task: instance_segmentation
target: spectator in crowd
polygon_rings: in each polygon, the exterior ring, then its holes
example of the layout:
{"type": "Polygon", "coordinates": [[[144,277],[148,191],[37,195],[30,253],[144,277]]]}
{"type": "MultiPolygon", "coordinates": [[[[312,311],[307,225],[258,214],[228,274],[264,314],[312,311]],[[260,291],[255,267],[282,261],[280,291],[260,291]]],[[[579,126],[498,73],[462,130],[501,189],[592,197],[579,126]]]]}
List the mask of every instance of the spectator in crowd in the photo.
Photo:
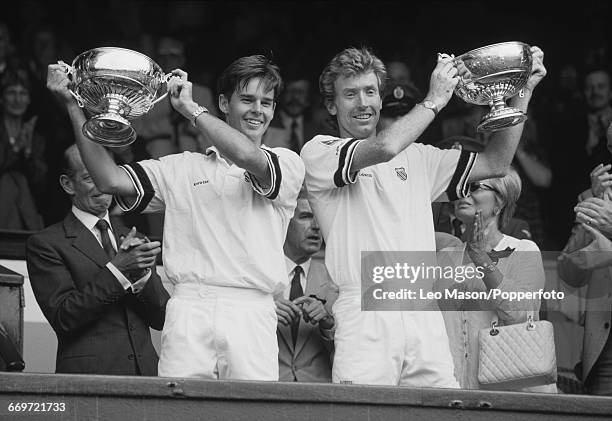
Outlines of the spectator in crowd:
{"type": "MultiPolygon", "coordinates": [[[[195,151],[204,152],[211,144],[205,140],[203,135],[177,112],[172,107],[169,99],[158,103],[146,114],[132,123],[138,134],[138,144],[132,145],[136,148],[140,147],[145,149],[144,153],[135,152],[135,158],[140,159],[145,157],[156,158],[184,151],[195,151]]],[[[170,36],[164,36],[158,41],[156,60],[166,73],[179,68],[185,68],[188,64],[186,60],[184,43],[180,40],[170,36]]],[[[193,99],[208,109],[212,114],[216,116],[216,107],[214,106],[212,94],[209,88],[193,83],[193,99]]]]}
{"type": "Polygon", "coordinates": [[[442,138],[445,139],[454,136],[465,136],[475,139],[481,144],[486,145],[490,138],[491,132],[477,132],[476,128],[484,115],[489,111],[489,107],[476,105],[463,101],[456,97],[452,102],[454,106],[454,112],[444,118],[441,123],[442,138]]]}
{"type": "MultiPolygon", "coordinates": [[[[464,151],[439,149],[414,142],[450,99],[458,80],[452,58],[440,56],[430,79],[430,87],[424,101],[379,134],[376,129],[382,104],[386,72],[382,62],[367,49],[348,48],[336,55],[324,69],[320,78],[320,86],[328,110],[338,121],[340,137],[318,136],[304,146],[301,153],[306,167],[306,183],[310,203],[320,224],[326,243],[326,265],[334,282],[339,286],[339,297],[333,308],[336,324],[333,382],[341,382],[438,387],[458,387],[442,316],[438,311],[409,312],[361,311],[360,264],[362,250],[403,250],[436,251],[430,202],[445,192],[451,201],[465,196],[468,182],[505,175],[521,136],[522,124],[495,133],[484,151],[478,155],[464,151]]],[[[534,66],[525,90],[526,96],[511,99],[512,105],[525,111],[533,90],[546,73],[542,63],[543,54],[539,48],[532,47],[534,66]]]]}
{"type": "Polygon", "coordinates": [[[34,198],[34,194],[43,191],[47,172],[47,165],[44,159],[45,139],[37,129],[37,116],[26,117],[30,101],[30,86],[27,74],[24,69],[8,69],[1,76],[1,92],[0,103],[2,111],[2,119],[0,123],[0,195],[1,199],[0,208],[0,228],[6,229],[29,230],[38,230],[43,228],[43,222],[34,198]]]}
{"type": "Polygon", "coordinates": [[[36,197],[39,203],[45,203],[38,208],[42,215],[45,226],[61,221],[70,209],[71,205],[57,180],[61,175],[60,171],[64,150],[74,143],[74,139],[69,120],[64,108],[46,87],[46,69],[48,64],[63,60],[70,63],[75,55],[68,44],[58,38],[55,28],[51,25],[42,24],[32,26],[33,31],[24,34],[24,41],[25,49],[20,54],[26,58],[30,84],[30,95],[31,103],[29,113],[38,117],[36,127],[45,139],[47,146],[44,153],[44,160],[47,164],[48,170],[44,188],[36,197]]]}
{"type": "Polygon", "coordinates": [[[528,110],[528,119],[525,123],[524,130],[512,164],[518,173],[522,181],[522,191],[517,203],[515,214],[517,218],[525,221],[529,224],[530,238],[541,248],[545,245],[544,225],[541,198],[550,187],[552,182],[552,172],[548,163],[548,155],[539,138],[537,124],[531,112],[528,110]]]}
{"type": "Polygon", "coordinates": [[[279,110],[275,114],[275,118],[272,120],[263,140],[264,144],[270,147],[282,147],[293,150],[294,152],[299,153],[304,144],[314,137],[320,130],[316,124],[312,119],[310,112],[311,99],[310,82],[306,77],[300,76],[293,76],[292,78],[286,79],[284,88],[279,101],[279,110]]]}
{"type": "Polygon", "coordinates": [[[38,304],[57,336],[58,344],[56,364],[56,373],[69,373],[156,376],[158,357],[151,341],[149,326],[160,331],[164,323],[166,303],[169,297],[155,270],[156,255],[161,251],[159,242],[149,242],[136,236],[135,228],[129,231],[109,218],[108,210],[112,197],[99,191],[81,160],[78,148],[74,145],[65,150],[65,165],[59,181],[62,187],[70,197],[73,205],[65,219],[30,237],[26,247],[26,258],[30,280],[38,304]]]}
{"type": "MultiPolygon", "coordinates": [[[[179,114],[171,105],[170,98],[159,102],[146,114],[132,123],[138,135],[137,141],[130,146],[135,160],[150,158],[156,159],[171,154],[187,151],[203,153],[212,144],[206,140],[204,135],[179,114]]],[[[175,69],[184,68],[187,64],[184,43],[175,37],[164,36],[157,42],[156,60],[165,72],[169,72],[175,69]]],[[[208,109],[211,114],[216,115],[216,110],[210,88],[195,83],[191,86],[194,100],[208,109]]],[[[158,237],[163,236],[164,222],[164,213],[151,213],[143,215],[150,235],[158,237]]]]}
{"type": "Polygon", "coordinates": [[[277,331],[279,350],[279,380],[291,382],[331,382],[331,367],[333,347],[333,333],[334,321],[330,310],[337,297],[337,288],[331,281],[323,262],[312,257],[321,249],[322,238],[319,228],[306,196],[306,192],[303,188],[298,197],[296,210],[289,224],[284,246],[287,273],[291,284],[275,297],[277,317],[279,322],[277,331]]]}
{"type": "Polygon", "coordinates": [[[101,146],[82,135],[81,128],[86,118],[68,91],[69,81],[61,65],[49,65],[49,87],[60,96],[68,108],[84,162],[102,192],[113,193],[122,209],[165,213],[163,261],[167,276],[174,285],[173,295],[168,304],[166,323],[163,330],[159,370],[161,376],[256,380],[278,380],[278,346],[276,334],[277,324],[273,294],[287,284],[283,246],[287,230],[304,177],[304,166],[298,155],[286,149],[261,147],[261,139],[273,115],[277,97],[282,81],[277,67],[265,56],[250,56],[237,59],[221,74],[219,81],[219,106],[227,121],[220,121],[194,100],[186,72],[176,68],[168,84],[170,100],[175,109],[214,144],[203,153],[184,152],[118,167],[101,146]]]}
{"type": "Polygon", "coordinates": [[[414,86],[399,83],[387,85],[386,93],[383,98],[377,130],[382,131],[390,126],[402,116],[410,112],[419,101],[421,94],[414,86]]]}
{"type": "MultiPolygon", "coordinates": [[[[612,311],[612,226],[612,192],[609,174],[599,166],[592,172],[591,178],[592,182],[591,189],[585,191],[579,197],[579,202],[575,208],[576,222],[569,239],[558,260],[557,269],[560,277],[570,285],[577,288],[587,285],[582,352],[582,358],[575,371],[578,378],[582,380],[588,392],[597,395],[612,396],[612,336],[610,330],[612,311]]],[[[612,152],[612,123],[607,130],[608,149],[612,152]]]]}
{"type": "MultiPolygon", "coordinates": [[[[402,60],[395,59],[389,61],[384,64],[387,70],[388,86],[389,87],[400,85],[401,86],[407,86],[411,90],[417,90],[416,86],[413,80],[411,71],[408,65],[402,60]]],[[[386,94],[390,93],[388,89],[385,93],[386,94]]]]}
{"type": "Polygon", "coordinates": [[[6,23],[0,21],[0,78],[8,68],[9,68],[12,56],[13,48],[11,41],[11,35],[8,27],[6,23]]]}
{"type": "MultiPolygon", "coordinates": [[[[540,250],[534,242],[526,239],[521,240],[505,234],[501,231],[510,220],[521,192],[521,180],[516,170],[510,169],[504,177],[487,179],[469,184],[470,196],[454,201],[454,215],[468,227],[465,234],[466,242],[460,246],[443,249],[444,258],[449,258],[455,266],[472,264],[483,269],[484,277],[468,277],[462,282],[451,279],[437,281],[438,290],[457,289],[463,291],[478,292],[491,290],[535,292],[545,287],[544,270],[540,250]]],[[[455,376],[463,389],[479,389],[478,375],[479,359],[479,330],[490,327],[495,320],[502,326],[526,322],[529,315],[538,320],[541,300],[512,301],[502,298],[494,298],[490,300],[469,300],[453,299],[440,302],[448,335],[455,368],[455,376]]],[[[522,391],[556,392],[556,386],[552,384],[530,387],[522,391]]],[[[448,263],[439,261],[440,266],[446,267],[448,263]]]]}
{"type": "Polygon", "coordinates": [[[612,98],[612,89],[609,70],[597,67],[587,71],[584,78],[584,104],[580,110],[572,109],[565,113],[556,114],[547,122],[545,136],[549,144],[548,150],[552,174],[552,182],[546,211],[550,225],[547,231],[557,249],[562,248],[567,242],[574,220],[573,209],[577,195],[589,187],[588,175],[597,165],[608,163],[611,159],[606,147],[605,131],[612,120],[612,108],[610,102],[612,98]]]}

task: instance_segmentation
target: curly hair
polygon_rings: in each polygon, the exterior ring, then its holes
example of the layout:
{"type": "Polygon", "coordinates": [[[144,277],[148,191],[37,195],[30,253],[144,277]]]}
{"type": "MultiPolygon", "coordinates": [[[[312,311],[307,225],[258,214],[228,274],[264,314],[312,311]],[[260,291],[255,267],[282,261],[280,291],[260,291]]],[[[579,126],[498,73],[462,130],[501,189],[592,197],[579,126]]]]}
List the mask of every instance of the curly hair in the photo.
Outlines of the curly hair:
{"type": "Polygon", "coordinates": [[[366,73],[373,72],[377,76],[380,95],[384,92],[387,75],[386,69],[382,61],[373,54],[371,50],[365,47],[360,48],[350,47],[337,54],[326,66],[322,72],[319,81],[319,86],[321,95],[326,106],[333,102],[336,94],[334,85],[336,80],[341,76],[350,77],[366,73]]]}

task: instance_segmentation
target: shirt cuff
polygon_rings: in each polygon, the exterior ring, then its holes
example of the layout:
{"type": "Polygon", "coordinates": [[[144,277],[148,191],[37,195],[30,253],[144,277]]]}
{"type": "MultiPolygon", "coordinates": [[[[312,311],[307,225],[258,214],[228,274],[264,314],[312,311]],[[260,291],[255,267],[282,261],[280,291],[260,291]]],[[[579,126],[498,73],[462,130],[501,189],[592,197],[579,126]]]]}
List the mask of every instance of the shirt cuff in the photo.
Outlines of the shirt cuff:
{"type": "Polygon", "coordinates": [[[122,272],[117,269],[115,265],[110,262],[109,261],[106,265],[106,266],[117,279],[122,286],[126,290],[130,288],[131,288],[132,284],[125,276],[122,272]]]}
{"type": "Polygon", "coordinates": [[[274,152],[261,148],[267,159],[271,177],[270,184],[267,188],[262,187],[258,180],[252,174],[248,173],[248,179],[250,182],[254,191],[267,198],[273,200],[278,196],[282,180],[282,175],[278,157],[274,152]]]}
{"type": "Polygon", "coordinates": [[[132,291],[135,295],[141,292],[144,288],[152,273],[152,271],[148,269],[147,273],[131,285],[132,291]]]}
{"type": "Polygon", "coordinates": [[[348,141],[341,147],[339,152],[338,167],[334,175],[334,182],[337,187],[342,187],[348,184],[352,184],[356,183],[358,171],[349,172],[351,167],[354,154],[356,147],[364,140],[352,139],[348,141]]]}
{"type": "Polygon", "coordinates": [[[449,201],[454,201],[458,199],[466,197],[469,195],[468,184],[468,180],[472,170],[474,168],[478,155],[477,153],[469,152],[465,150],[462,150],[459,157],[455,171],[447,188],[446,191],[449,201]]]}

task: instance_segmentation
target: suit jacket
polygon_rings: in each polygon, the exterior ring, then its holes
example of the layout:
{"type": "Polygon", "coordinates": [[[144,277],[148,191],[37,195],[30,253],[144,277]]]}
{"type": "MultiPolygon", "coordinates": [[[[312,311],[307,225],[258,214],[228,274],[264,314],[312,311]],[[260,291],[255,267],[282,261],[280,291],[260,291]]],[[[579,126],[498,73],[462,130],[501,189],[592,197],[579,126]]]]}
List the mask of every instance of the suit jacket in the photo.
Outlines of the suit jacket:
{"type": "Polygon", "coordinates": [[[594,238],[581,225],[575,225],[567,245],[559,259],[557,267],[559,276],[572,287],[581,287],[588,284],[586,297],[582,359],[577,375],[586,382],[608,339],[611,326],[612,308],[612,242],[601,234],[594,238]]]}
{"type": "MultiPolygon", "coordinates": [[[[262,142],[267,146],[272,148],[279,147],[290,149],[290,136],[283,124],[282,118],[280,116],[280,112],[277,112],[264,135],[262,142]]],[[[302,136],[303,142],[300,146],[300,149],[317,134],[321,134],[322,130],[318,127],[308,115],[303,115],[303,131],[302,136]]],[[[299,150],[294,152],[299,154],[299,150]]]]}
{"type": "MultiPolygon", "coordinates": [[[[64,220],[45,229],[29,238],[26,247],[26,260],[31,284],[37,301],[43,313],[56,333],[58,341],[56,373],[75,373],[156,376],[158,357],[151,341],[149,326],[160,331],[163,327],[166,303],[169,297],[154,269],[145,286],[138,295],[127,292],[106,266],[109,259],[93,234],[70,212],[64,220]]],[[[113,231],[116,236],[127,234],[128,230],[113,222],[113,231]]]]}
{"type": "MultiPolygon", "coordinates": [[[[301,318],[295,348],[293,344],[290,326],[278,325],[277,334],[279,350],[279,380],[290,382],[296,381],[303,382],[331,382],[331,368],[333,348],[333,343],[323,338],[317,325],[304,322],[301,318]]],[[[329,313],[332,305],[338,297],[337,289],[331,280],[323,262],[313,260],[307,278],[305,296],[314,295],[328,301],[325,305],[329,313]]]]}

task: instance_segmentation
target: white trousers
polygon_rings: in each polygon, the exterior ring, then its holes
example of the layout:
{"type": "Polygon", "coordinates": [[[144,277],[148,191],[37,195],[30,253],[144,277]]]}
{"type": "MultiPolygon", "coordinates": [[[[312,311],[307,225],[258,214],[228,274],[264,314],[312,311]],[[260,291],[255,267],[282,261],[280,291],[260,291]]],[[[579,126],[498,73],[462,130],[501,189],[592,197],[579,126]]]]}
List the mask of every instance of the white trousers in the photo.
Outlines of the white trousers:
{"type": "Polygon", "coordinates": [[[170,377],[190,377],[212,379],[223,379],[277,381],[279,376],[278,368],[277,319],[272,295],[252,289],[206,286],[190,284],[177,284],[167,305],[166,317],[161,339],[161,349],[158,370],[159,376],[170,377]]]}
{"type": "Polygon", "coordinates": [[[454,367],[448,339],[442,314],[438,311],[361,311],[360,296],[341,294],[333,307],[337,328],[335,334],[335,353],[332,374],[333,383],[389,385],[399,385],[423,387],[458,388],[459,384],[454,376],[454,367]]]}

